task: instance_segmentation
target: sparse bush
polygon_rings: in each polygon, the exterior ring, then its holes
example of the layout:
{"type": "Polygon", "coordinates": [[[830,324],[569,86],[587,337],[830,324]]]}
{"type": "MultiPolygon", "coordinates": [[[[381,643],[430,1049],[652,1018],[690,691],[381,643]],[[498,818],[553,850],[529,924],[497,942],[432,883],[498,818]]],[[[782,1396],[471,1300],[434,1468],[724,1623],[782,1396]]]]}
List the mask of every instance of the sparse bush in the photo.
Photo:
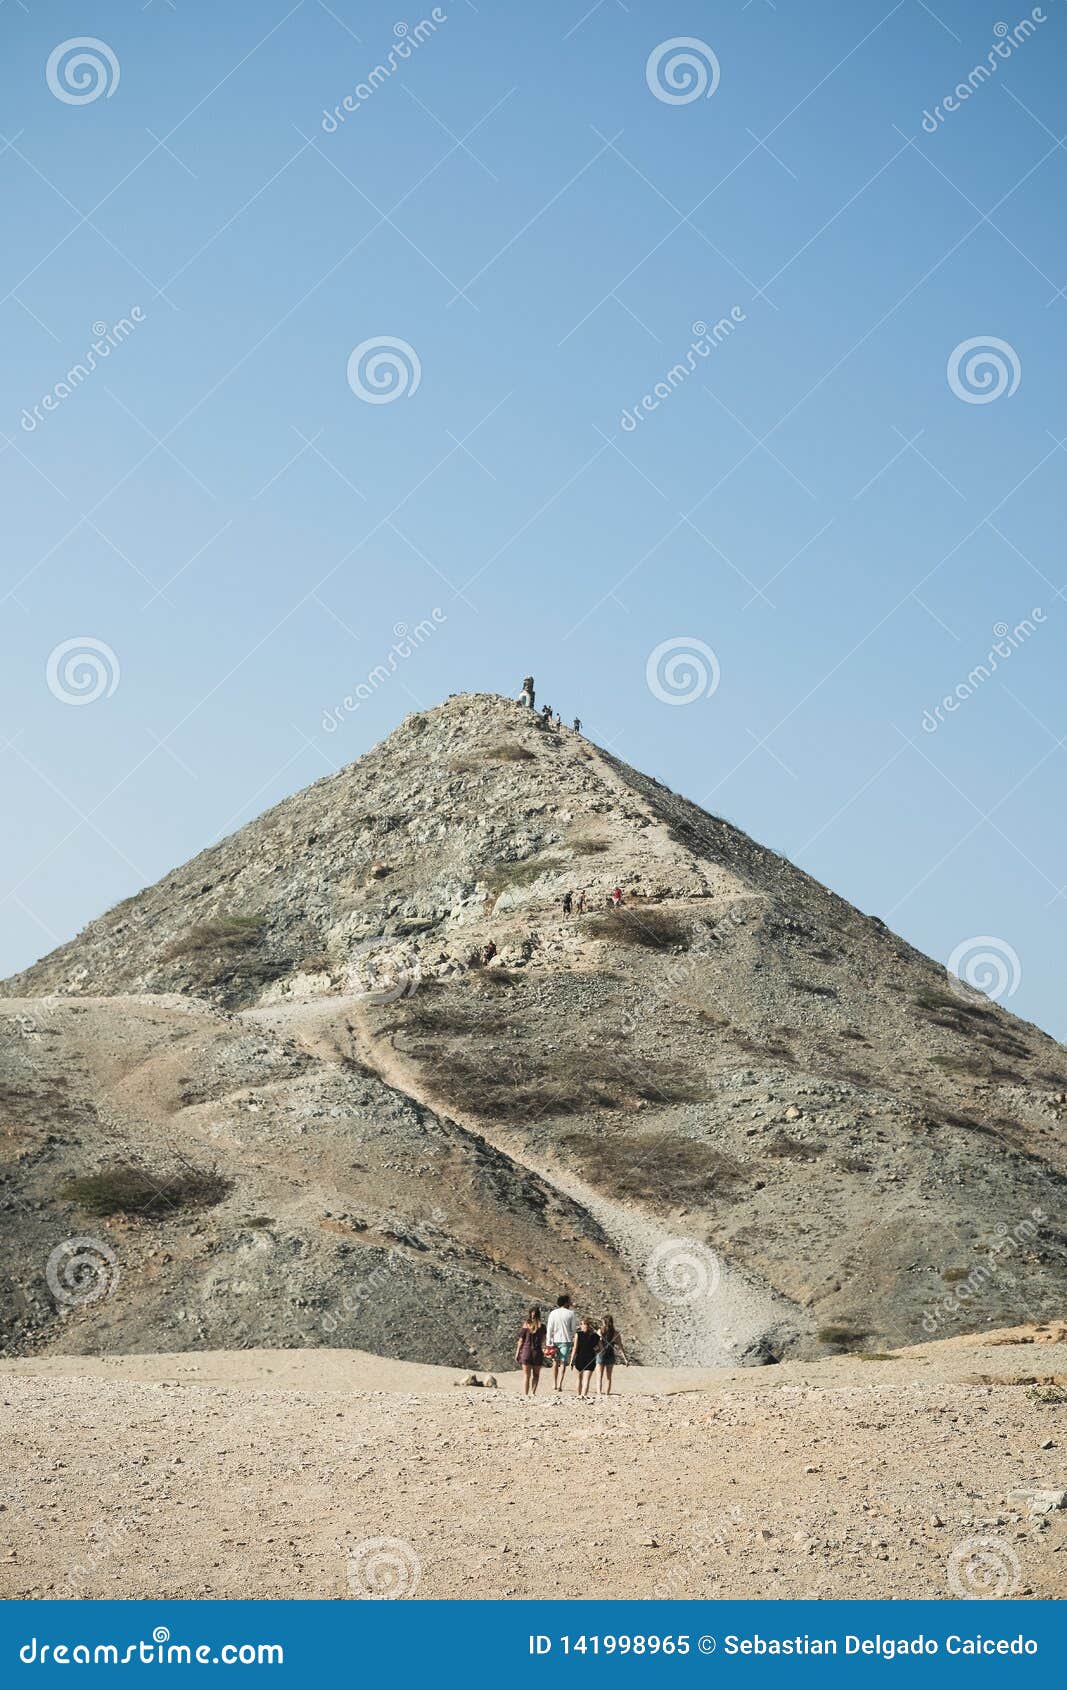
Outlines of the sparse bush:
{"type": "MultiPolygon", "coordinates": [[[[930,1125],[936,1126],[946,1126],[960,1130],[980,1133],[998,1140],[1002,1135],[995,1128],[984,1121],[969,1115],[945,1109],[929,1116],[930,1125]]],[[[1011,1123],[1008,1128],[1010,1134],[1011,1123]]]]}
{"type": "Polygon", "coordinates": [[[671,1136],[608,1131],[569,1133],[560,1139],[561,1146],[576,1158],[584,1176],[600,1189],[619,1199],[653,1200],[659,1195],[665,1204],[699,1203],[732,1193],[746,1178],[742,1164],[707,1143],[671,1136]]]}
{"type": "Polygon", "coordinates": [[[621,1109],[645,1102],[662,1105],[704,1098],[702,1085],[683,1068],[655,1062],[622,1062],[601,1048],[535,1054],[514,1045],[515,1027],[510,1019],[481,1012],[467,1015],[455,1008],[444,1008],[439,1015],[416,1009],[410,1019],[406,1012],[399,1026],[435,1042],[413,1051],[418,1059],[432,1065],[435,1086],[475,1115],[499,1122],[524,1125],[545,1118],[584,1114],[597,1109],[621,1109]],[[507,1034],[491,1049],[472,1046],[471,1035],[507,1034]],[[441,1033],[457,1034],[463,1042],[439,1042],[441,1033]]]}
{"type": "Polygon", "coordinates": [[[940,1070],[956,1078],[999,1078],[1021,1083],[1023,1078],[1015,1071],[996,1064],[984,1051],[963,1050],[958,1052],[934,1055],[930,1060],[940,1070]]]}
{"type": "MultiPolygon", "coordinates": [[[[398,1005],[402,1018],[391,1024],[392,1028],[424,1038],[455,1034],[467,1038],[479,1034],[506,1034],[511,1024],[500,1015],[487,1010],[478,1002],[466,1003],[424,1001],[421,993],[416,998],[398,1005]]],[[[479,981],[488,977],[487,971],[479,974],[479,981]]]]}
{"type": "Polygon", "coordinates": [[[1067,1404],[1067,1391],[1060,1384],[1040,1384],[1032,1387],[1028,1390],[1027,1394],[1030,1399],[1041,1404],[1058,1406],[1067,1404]]]}
{"type": "Polygon", "coordinates": [[[787,1065],[795,1066],[797,1059],[790,1040],[796,1033],[796,1029],[782,1026],[777,1034],[767,1034],[757,1036],[748,1030],[737,1026],[730,1026],[727,1036],[736,1049],[743,1054],[764,1058],[771,1057],[787,1065]]]}
{"type": "Polygon", "coordinates": [[[610,850],[608,842],[589,835],[577,835],[568,841],[568,846],[573,856],[584,857],[590,857],[605,854],[610,850]]]}
{"type": "Polygon", "coordinates": [[[609,913],[587,917],[584,928],[592,936],[616,945],[664,951],[688,950],[691,943],[690,929],[682,920],[667,910],[649,907],[615,909],[609,913]]]}
{"type": "Polygon", "coordinates": [[[867,1338],[871,1335],[868,1330],[844,1320],[829,1323],[817,1331],[819,1341],[832,1347],[838,1351],[847,1353],[852,1351],[867,1338]]]}
{"type": "Polygon", "coordinates": [[[214,1169],[199,1168],[183,1163],[173,1174],[155,1173],[135,1163],[114,1163],[93,1173],[72,1177],[60,1188],[60,1196],[90,1214],[103,1217],[116,1214],[139,1215],[151,1219],[159,1219],[181,1211],[211,1207],[223,1200],[232,1188],[232,1183],[214,1169]]]}
{"type": "Polygon", "coordinates": [[[525,746],[507,742],[503,742],[488,748],[485,753],[486,760],[501,762],[525,762],[535,760],[535,754],[525,746]]]}
{"type": "Polygon", "coordinates": [[[823,1143],[810,1143],[796,1139],[780,1131],[766,1147],[766,1154],[776,1158],[800,1161],[813,1161],[826,1149],[823,1143]]]}
{"type": "Polygon", "coordinates": [[[796,990],[823,997],[835,998],[839,995],[835,987],[807,981],[796,978],[792,978],[789,983],[796,990]]]}
{"type": "Polygon", "coordinates": [[[515,861],[502,861],[495,864],[489,876],[488,883],[491,894],[496,897],[509,890],[516,890],[531,885],[544,875],[555,871],[562,867],[556,858],[550,857],[528,858],[515,861]]]}
{"type": "Polygon", "coordinates": [[[182,960],[193,961],[222,953],[236,954],[251,948],[262,938],[263,922],[259,915],[234,913],[221,915],[198,924],[172,942],[163,953],[163,961],[182,960]]]}
{"type": "Polygon", "coordinates": [[[956,1017],[986,1017],[992,1012],[990,1006],[982,1003],[974,1003],[947,990],[928,987],[920,990],[915,996],[914,1001],[917,1007],[931,1014],[949,1014],[956,1017]]]}
{"type": "Polygon", "coordinates": [[[965,1267],[946,1268],[942,1273],[941,1276],[944,1281],[949,1284],[957,1283],[968,1278],[970,1270],[965,1267]]]}

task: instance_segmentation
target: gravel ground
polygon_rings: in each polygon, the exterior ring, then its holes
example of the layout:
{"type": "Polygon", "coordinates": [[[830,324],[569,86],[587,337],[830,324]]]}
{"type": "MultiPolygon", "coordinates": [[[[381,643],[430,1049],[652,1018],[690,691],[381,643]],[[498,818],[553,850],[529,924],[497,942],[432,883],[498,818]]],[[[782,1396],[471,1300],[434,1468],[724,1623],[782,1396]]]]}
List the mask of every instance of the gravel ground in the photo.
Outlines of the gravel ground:
{"type": "Polygon", "coordinates": [[[456,1388],[461,1374],[333,1351],[19,1361],[0,1371],[5,1459],[2,1597],[339,1597],[388,1592],[425,1597],[926,1597],[965,1594],[1047,1598],[1067,1595],[1067,1511],[1036,1514],[1012,1491],[1062,1488],[1065,1409],[1025,1380],[1062,1378],[1067,1355],[1059,1344],[937,1345],[880,1363],[847,1359],[717,1374],[620,1368],[611,1400],[554,1398],[546,1375],[538,1399],[524,1402],[510,1376],[495,1389],[456,1388]]]}

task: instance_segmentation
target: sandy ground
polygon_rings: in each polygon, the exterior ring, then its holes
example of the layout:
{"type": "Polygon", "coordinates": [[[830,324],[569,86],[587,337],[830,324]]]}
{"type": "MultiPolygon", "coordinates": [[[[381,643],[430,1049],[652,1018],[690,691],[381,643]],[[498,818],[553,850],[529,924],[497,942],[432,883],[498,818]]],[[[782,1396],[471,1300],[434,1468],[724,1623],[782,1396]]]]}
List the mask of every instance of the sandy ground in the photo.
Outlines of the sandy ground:
{"type": "Polygon", "coordinates": [[[371,1594],[502,1597],[924,1597],[960,1594],[1048,1597],[1067,1595],[1067,1509],[1035,1514],[1016,1490],[1062,1490],[1067,1412],[1052,1381],[1067,1382],[1067,1336],[1062,1329],[952,1341],[869,1362],[851,1358],[740,1371],[617,1369],[612,1399],[554,1398],[545,1374],[537,1400],[523,1401],[514,1376],[499,1376],[497,1389],[463,1387],[461,1373],[342,1351],[258,1351],[102,1358],[36,1358],[0,1364],[4,1460],[0,1596],[342,1597],[371,1594]]]}

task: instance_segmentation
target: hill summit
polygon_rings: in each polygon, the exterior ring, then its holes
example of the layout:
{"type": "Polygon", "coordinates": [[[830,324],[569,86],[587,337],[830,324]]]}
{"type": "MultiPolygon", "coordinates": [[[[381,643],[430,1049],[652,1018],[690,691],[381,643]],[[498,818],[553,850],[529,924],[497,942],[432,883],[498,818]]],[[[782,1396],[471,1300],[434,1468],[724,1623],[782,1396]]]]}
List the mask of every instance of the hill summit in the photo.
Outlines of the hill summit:
{"type": "Polygon", "coordinates": [[[644,1360],[709,1364],[882,1347],[1063,1312],[1067,1257],[1061,1229],[1067,1053],[775,854],[569,730],[553,730],[522,705],[491,695],[461,695],[411,717],[365,757],[286,800],[121,905],[7,984],[0,1022],[14,1145],[5,1199],[19,1226],[27,1279],[6,1313],[13,1348],[67,1347],[143,1349],[334,1343],[419,1360],[503,1364],[523,1305],[567,1285],[596,1313],[610,1306],[644,1360]],[[99,1296],[59,1298],[40,1267],[54,1241],[92,1228],[123,1269],[122,1285],[99,1296]]]}

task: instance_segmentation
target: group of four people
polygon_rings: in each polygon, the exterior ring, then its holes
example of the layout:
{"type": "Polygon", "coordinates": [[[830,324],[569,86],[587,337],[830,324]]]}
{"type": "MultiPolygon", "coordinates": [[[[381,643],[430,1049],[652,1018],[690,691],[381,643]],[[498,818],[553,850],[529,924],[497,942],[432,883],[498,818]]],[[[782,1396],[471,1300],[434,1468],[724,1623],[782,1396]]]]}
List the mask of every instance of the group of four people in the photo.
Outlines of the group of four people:
{"type": "Polygon", "coordinates": [[[629,1366],[629,1360],[612,1317],[606,1314],[598,1325],[590,1316],[577,1317],[568,1294],[561,1292],[545,1326],[539,1306],[531,1306],[521,1328],[516,1346],[515,1361],[522,1368],[524,1395],[536,1395],[541,1370],[547,1360],[553,1364],[553,1390],[562,1393],[568,1367],[574,1367],[578,1397],[588,1397],[594,1370],[598,1377],[598,1394],[610,1395],[613,1370],[618,1358],[629,1366]]]}

